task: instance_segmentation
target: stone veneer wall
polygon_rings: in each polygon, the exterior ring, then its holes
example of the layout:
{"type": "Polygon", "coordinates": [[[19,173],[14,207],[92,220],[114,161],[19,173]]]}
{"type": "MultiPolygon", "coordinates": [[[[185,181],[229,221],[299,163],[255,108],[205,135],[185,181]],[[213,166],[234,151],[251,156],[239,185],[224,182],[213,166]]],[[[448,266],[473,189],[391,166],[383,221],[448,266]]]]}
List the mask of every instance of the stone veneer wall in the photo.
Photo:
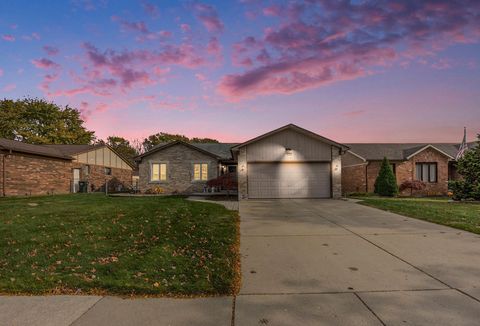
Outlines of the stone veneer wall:
{"type": "Polygon", "coordinates": [[[182,144],[176,144],[142,158],[142,160],[139,165],[139,188],[141,193],[159,186],[167,193],[171,193],[175,192],[180,193],[202,192],[206,184],[206,181],[193,181],[193,163],[209,163],[208,179],[212,179],[218,177],[218,172],[219,164],[216,158],[182,144]],[[167,163],[167,180],[154,182],[150,181],[150,167],[152,163],[167,163]]]}
{"type": "Polygon", "coordinates": [[[0,190],[2,196],[5,192],[5,196],[30,195],[61,194],[70,192],[72,175],[71,170],[71,162],[66,160],[57,159],[25,154],[14,153],[12,154],[2,154],[0,162],[0,187],[3,187],[4,182],[3,177],[4,173],[3,168],[3,159],[5,159],[5,189],[0,190]]]}

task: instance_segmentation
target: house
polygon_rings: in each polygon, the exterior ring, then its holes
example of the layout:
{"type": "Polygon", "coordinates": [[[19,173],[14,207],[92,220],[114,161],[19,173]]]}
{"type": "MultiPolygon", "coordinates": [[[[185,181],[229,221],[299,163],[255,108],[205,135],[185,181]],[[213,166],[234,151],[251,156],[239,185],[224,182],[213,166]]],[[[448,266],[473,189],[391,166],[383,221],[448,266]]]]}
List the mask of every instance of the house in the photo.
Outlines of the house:
{"type": "Polygon", "coordinates": [[[408,180],[422,180],[427,184],[424,190],[403,190],[402,195],[446,195],[448,191],[448,180],[458,179],[454,161],[460,145],[447,143],[381,144],[341,144],[295,125],[290,124],[239,144],[225,143],[187,143],[179,141],[159,144],[149,151],[136,158],[139,166],[139,190],[146,193],[157,187],[167,193],[191,193],[204,191],[207,187],[207,181],[228,172],[237,172],[239,199],[284,198],[338,198],[343,195],[355,192],[373,192],[374,184],[384,156],[390,160],[399,185],[408,180]]]}
{"type": "Polygon", "coordinates": [[[82,191],[104,191],[106,182],[111,191],[131,186],[133,166],[107,145],[36,145],[5,139],[0,139],[0,192],[3,196],[26,195],[58,194],[82,191]],[[82,183],[85,189],[79,188],[82,183]]]}
{"type": "Polygon", "coordinates": [[[187,193],[204,191],[208,180],[217,177],[223,173],[237,171],[239,198],[337,198],[341,196],[341,156],[348,147],[292,124],[285,126],[240,144],[213,143],[207,144],[190,144],[179,141],[157,145],[153,149],[138,157],[140,191],[145,192],[160,186],[165,192],[187,193]]]}
{"type": "Polygon", "coordinates": [[[174,141],[174,142],[158,144],[149,151],[141,155],[136,158],[138,164],[139,176],[139,180],[138,184],[140,192],[147,192],[159,187],[164,191],[168,193],[185,193],[200,192],[204,191],[207,181],[217,177],[223,173],[236,171],[236,163],[233,159],[231,151],[231,147],[237,144],[225,143],[187,143],[180,141],[174,141]]]}
{"type": "MultiPolygon", "coordinates": [[[[459,144],[447,143],[362,143],[358,144],[346,144],[350,148],[342,158],[342,185],[344,193],[369,192],[374,192],[374,184],[384,157],[388,159],[395,175],[399,186],[405,181],[422,180],[426,185],[425,190],[404,189],[399,195],[441,196],[448,194],[448,181],[460,178],[456,172],[455,159],[459,149],[459,144]]],[[[475,146],[472,142],[469,147],[475,146]]]]}

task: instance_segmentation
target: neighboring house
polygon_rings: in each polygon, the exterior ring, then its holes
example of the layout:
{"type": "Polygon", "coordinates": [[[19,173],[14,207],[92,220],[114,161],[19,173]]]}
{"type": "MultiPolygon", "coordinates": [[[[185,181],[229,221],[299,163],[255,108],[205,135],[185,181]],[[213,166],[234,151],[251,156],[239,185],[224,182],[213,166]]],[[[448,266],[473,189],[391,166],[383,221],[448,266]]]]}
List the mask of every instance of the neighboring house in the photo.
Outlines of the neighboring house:
{"type": "Polygon", "coordinates": [[[238,169],[239,198],[336,198],[341,196],[341,154],[349,148],[343,145],[292,124],[280,128],[241,144],[212,143],[208,144],[190,144],[179,141],[158,145],[148,152],[138,157],[140,191],[145,192],[158,186],[167,192],[189,193],[204,191],[207,181],[227,172],[234,172],[238,169]]]}
{"type": "MultiPolygon", "coordinates": [[[[446,195],[448,191],[448,181],[458,179],[455,166],[455,157],[459,148],[459,144],[445,143],[416,143],[402,144],[388,143],[384,144],[379,143],[347,144],[350,149],[342,158],[343,163],[342,170],[342,187],[345,194],[357,192],[373,192],[375,183],[383,158],[387,157],[390,162],[399,186],[405,181],[418,180],[424,181],[427,187],[423,190],[404,189],[401,195],[423,195],[427,196],[446,195]]],[[[469,144],[471,148],[474,144],[469,144]]]]}
{"type": "Polygon", "coordinates": [[[5,139],[0,139],[0,192],[3,196],[20,195],[30,195],[53,194],[76,192],[80,191],[80,182],[86,182],[86,191],[104,191],[106,182],[108,183],[110,191],[130,187],[132,183],[132,174],[133,166],[107,145],[36,145],[5,139]]]}

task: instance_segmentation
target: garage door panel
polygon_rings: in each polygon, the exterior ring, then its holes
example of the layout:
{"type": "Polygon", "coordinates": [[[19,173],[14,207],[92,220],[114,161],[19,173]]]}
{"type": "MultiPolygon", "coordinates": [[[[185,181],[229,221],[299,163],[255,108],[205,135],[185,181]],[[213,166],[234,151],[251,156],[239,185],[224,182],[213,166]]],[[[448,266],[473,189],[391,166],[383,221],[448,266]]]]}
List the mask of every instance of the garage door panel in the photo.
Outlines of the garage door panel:
{"type": "Polygon", "coordinates": [[[248,166],[248,188],[250,198],[326,198],[330,197],[330,163],[250,163],[248,166]]]}

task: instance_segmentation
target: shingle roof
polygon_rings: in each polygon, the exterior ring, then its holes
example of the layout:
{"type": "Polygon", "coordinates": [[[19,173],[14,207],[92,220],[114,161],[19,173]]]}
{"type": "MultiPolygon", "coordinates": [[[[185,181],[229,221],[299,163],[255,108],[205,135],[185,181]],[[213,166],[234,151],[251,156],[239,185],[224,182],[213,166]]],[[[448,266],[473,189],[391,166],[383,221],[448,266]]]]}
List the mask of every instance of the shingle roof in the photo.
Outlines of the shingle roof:
{"type": "MultiPolygon", "coordinates": [[[[382,160],[385,156],[390,160],[406,160],[411,155],[425,147],[430,145],[447,154],[452,157],[455,157],[458,151],[459,144],[449,143],[375,143],[350,143],[352,144],[345,144],[350,147],[350,151],[355,153],[368,160],[382,160]]],[[[470,142],[469,146],[470,148],[474,145],[470,142]]]]}
{"type": "MultiPolygon", "coordinates": [[[[239,143],[188,143],[188,144],[201,150],[212,154],[222,159],[228,160],[233,158],[230,149],[239,143]]],[[[175,142],[163,142],[165,143],[160,143],[151,148],[150,150],[142,155],[140,156],[145,156],[145,155],[160,148],[168,145],[175,142]]]]}
{"type": "Polygon", "coordinates": [[[53,144],[51,145],[42,145],[49,147],[54,148],[66,155],[74,155],[79,153],[86,152],[98,147],[102,147],[104,145],[100,145],[76,144],[53,144]]]}
{"type": "Polygon", "coordinates": [[[25,153],[49,157],[71,160],[72,158],[67,154],[54,147],[44,145],[40,145],[30,144],[18,141],[0,138],[0,148],[17,152],[25,153]]]}

